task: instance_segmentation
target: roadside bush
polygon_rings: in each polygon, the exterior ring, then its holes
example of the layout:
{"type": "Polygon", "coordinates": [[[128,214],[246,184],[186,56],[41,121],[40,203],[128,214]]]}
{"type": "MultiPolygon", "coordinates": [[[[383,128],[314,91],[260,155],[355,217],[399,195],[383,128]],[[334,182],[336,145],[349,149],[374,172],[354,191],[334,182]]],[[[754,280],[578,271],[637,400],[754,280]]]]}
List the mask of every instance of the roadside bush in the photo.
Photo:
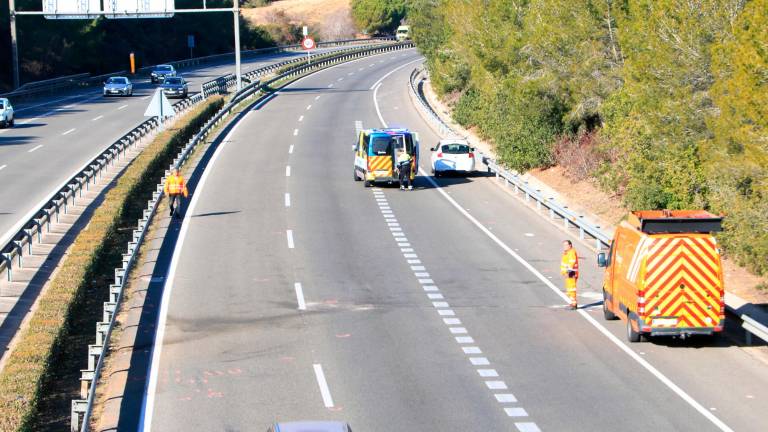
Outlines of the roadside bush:
{"type": "Polygon", "coordinates": [[[69,397],[51,398],[52,393],[69,393],[76,396],[79,383],[75,380],[59,378],[78,371],[64,371],[60,369],[85,361],[86,345],[92,342],[94,323],[99,320],[101,311],[94,312],[86,329],[73,328],[73,321],[81,318],[90,297],[102,297],[109,286],[94,281],[109,280],[114,274],[114,268],[120,265],[121,252],[130,238],[131,232],[145,207],[147,200],[177,152],[223,104],[222,98],[212,98],[186,115],[173,127],[158,135],[130,165],[106,194],[102,203],[94,212],[87,227],[82,230],[59,265],[55,275],[37,302],[37,307],[14,349],[8,355],[6,364],[0,375],[0,431],[32,431],[49,430],[53,427],[40,417],[49,410],[60,410],[58,417],[66,420],[69,410],[69,397]],[[91,335],[86,340],[76,333],[81,330],[91,335]],[[77,359],[65,358],[65,352],[73,354],[77,359]],[[62,406],[49,406],[60,401],[62,406]]]}

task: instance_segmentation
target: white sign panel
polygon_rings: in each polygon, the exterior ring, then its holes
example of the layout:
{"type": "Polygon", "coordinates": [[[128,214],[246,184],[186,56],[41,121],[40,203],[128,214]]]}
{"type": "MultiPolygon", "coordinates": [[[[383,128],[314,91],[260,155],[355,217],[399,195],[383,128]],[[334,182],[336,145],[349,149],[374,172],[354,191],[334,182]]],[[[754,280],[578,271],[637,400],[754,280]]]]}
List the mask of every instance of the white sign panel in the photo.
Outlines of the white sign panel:
{"type": "Polygon", "coordinates": [[[104,0],[104,15],[108,18],[120,19],[121,18],[166,18],[174,16],[175,6],[175,0],[104,0]]]}
{"type": "Polygon", "coordinates": [[[101,4],[101,0],[42,0],[45,19],[83,19],[96,18],[102,14],[101,4]]]}
{"type": "Polygon", "coordinates": [[[175,110],[161,89],[157,89],[146,110],[145,111],[144,116],[151,117],[159,117],[163,118],[175,115],[175,110]]]}

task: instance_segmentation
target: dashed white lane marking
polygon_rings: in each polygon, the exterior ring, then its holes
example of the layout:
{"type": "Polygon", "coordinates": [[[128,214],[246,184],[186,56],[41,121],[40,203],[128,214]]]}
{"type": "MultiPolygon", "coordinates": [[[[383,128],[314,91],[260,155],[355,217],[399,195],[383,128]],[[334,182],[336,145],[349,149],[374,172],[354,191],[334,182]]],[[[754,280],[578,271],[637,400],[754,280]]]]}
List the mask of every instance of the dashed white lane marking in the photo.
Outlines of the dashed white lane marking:
{"type": "Polygon", "coordinates": [[[470,362],[475,366],[486,366],[490,364],[489,360],[487,358],[483,357],[470,357],[470,362]]]}
{"type": "Polygon", "coordinates": [[[288,249],[293,249],[295,245],[294,244],[293,231],[291,230],[287,230],[286,232],[287,238],[288,249]]]}
{"type": "Polygon", "coordinates": [[[536,235],[532,233],[525,233],[524,235],[527,237],[533,237],[536,235]]]}
{"type": "Polygon", "coordinates": [[[92,119],[92,121],[97,121],[103,118],[104,116],[102,115],[100,115],[92,119]]]}
{"type": "Polygon", "coordinates": [[[1,170],[7,167],[7,165],[5,164],[1,166],[0,165],[0,170],[1,170]]]}
{"type": "Polygon", "coordinates": [[[141,100],[145,100],[149,98],[151,96],[144,96],[146,97],[142,97],[141,100]]]}
{"type": "Polygon", "coordinates": [[[76,129],[77,128],[74,128],[70,129],[62,133],[62,135],[67,135],[75,131],[76,129]]]}
{"type": "Polygon", "coordinates": [[[307,106],[306,110],[310,110],[312,106],[311,104],[307,106]]]}
{"type": "Polygon", "coordinates": [[[455,338],[456,342],[460,344],[471,344],[475,342],[473,338],[469,336],[460,336],[455,338]]]}
{"type": "Polygon", "coordinates": [[[306,304],[305,302],[304,295],[301,283],[295,283],[294,287],[295,287],[296,296],[297,298],[298,310],[306,310],[306,304]]]}
{"type": "Polygon", "coordinates": [[[41,144],[40,144],[29,150],[28,149],[28,153],[31,153],[39,149],[44,146],[41,144]]]}
{"type": "Polygon", "coordinates": [[[435,286],[430,285],[426,285],[422,287],[425,292],[430,292],[439,291],[439,289],[435,286]]]}
{"type": "Polygon", "coordinates": [[[427,295],[429,299],[437,300],[442,299],[444,298],[442,294],[438,293],[429,293],[427,295]]]}
{"type": "Polygon", "coordinates": [[[348,76],[350,76],[354,75],[354,72],[350,72],[349,71],[348,76]]]}
{"type": "Polygon", "coordinates": [[[332,84],[330,84],[326,87],[330,88],[333,88],[334,86],[333,82],[332,84]]]}
{"type": "Polygon", "coordinates": [[[291,168],[289,164],[286,168],[285,173],[286,177],[290,177],[291,175],[291,168]]]}
{"type": "Polygon", "coordinates": [[[302,122],[304,118],[304,117],[305,116],[301,115],[298,120],[300,122],[302,122]]]}
{"type": "Polygon", "coordinates": [[[129,105],[124,105],[119,107],[118,106],[117,110],[121,110],[127,108],[128,106],[129,105]]]}
{"type": "Polygon", "coordinates": [[[292,154],[294,150],[294,146],[292,143],[289,147],[288,152],[290,154],[292,154]]]}
{"type": "Polygon", "coordinates": [[[453,310],[447,309],[440,309],[437,311],[440,316],[455,316],[455,312],[453,310]]]}
{"type": "Polygon", "coordinates": [[[313,364],[313,368],[315,373],[317,382],[320,390],[324,405],[327,408],[333,408],[334,404],[327,382],[321,364],[313,364]]]}
{"type": "Polygon", "coordinates": [[[422,263],[421,260],[417,259],[410,259],[406,261],[408,262],[406,263],[411,264],[420,264],[422,263]]]}
{"type": "Polygon", "coordinates": [[[299,129],[294,129],[293,134],[293,136],[297,136],[299,131],[299,129]]]}
{"type": "Polygon", "coordinates": [[[494,369],[478,369],[477,371],[479,375],[480,376],[484,378],[492,378],[497,377],[499,376],[498,372],[494,369]]]}
{"type": "Polygon", "coordinates": [[[494,395],[497,401],[501,403],[513,403],[518,402],[516,398],[513,394],[509,393],[500,393],[494,395]]]}
{"type": "Polygon", "coordinates": [[[505,413],[509,416],[512,417],[527,417],[528,415],[524,408],[518,407],[507,407],[509,408],[504,408],[505,413]]]}
{"type": "Polygon", "coordinates": [[[541,432],[541,431],[535,423],[529,422],[523,422],[517,423],[516,421],[515,425],[519,432],[541,432]]]}
{"type": "Polygon", "coordinates": [[[320,99],[321,96],[319,95],[315,97],[315,99],[316,101],[320,99]]]}
{"type": "Polygon", "coordinates": [[[492,381],[485,381],[485,384],[489,390],[507,390],[508,388],[505,382],[503,381],[494,380],[492,381]]]}
{"type": "Polygon", "coordinates": [[[449,327],[450,332],[453,334],[466,334],[469,332],[463,327],[449,327]]]}
{"type": "Polygon", "coordinates": [[[285,193],[284,199],[285,207],[289,207],[291,206],[291,202],[290,193],[285,193]]]}
{"type": "Polygon", "coordinates": [[[481,354],[482,352],[479,347],[473,346],[469,347],[462,347],[463,352],[466,354],[481,354]]]}
{"type": "Polygon", "coordinates": [[[345,79],[342,77],[340,79],[339,77],[337,81],[341,82],[342,81],[345,79]]]}

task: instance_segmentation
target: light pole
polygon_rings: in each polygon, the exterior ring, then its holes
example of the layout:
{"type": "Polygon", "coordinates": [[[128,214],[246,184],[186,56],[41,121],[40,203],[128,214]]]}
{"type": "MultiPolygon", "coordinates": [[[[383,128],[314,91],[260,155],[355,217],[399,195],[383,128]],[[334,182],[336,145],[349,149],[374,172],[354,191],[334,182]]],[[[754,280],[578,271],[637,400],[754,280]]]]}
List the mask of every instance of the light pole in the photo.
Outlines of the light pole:
{"type": "Polygon", "coordinates": [[[239,91],[241,90],[241,73],[240,38],[239,11],[239,0],[233,0],[234,31],[234,36],[236,71],[236,90],[239,91]]]}
{"type": "Polygon", "coordinates": [[[17,41],[16,19],[15,12],[15,0],[9,0],[9,16],[11,40],[11,54],[12,58],[11,60],[13,72],[13,90],[17,89],[20,85],[19,61],[17,41]]]}

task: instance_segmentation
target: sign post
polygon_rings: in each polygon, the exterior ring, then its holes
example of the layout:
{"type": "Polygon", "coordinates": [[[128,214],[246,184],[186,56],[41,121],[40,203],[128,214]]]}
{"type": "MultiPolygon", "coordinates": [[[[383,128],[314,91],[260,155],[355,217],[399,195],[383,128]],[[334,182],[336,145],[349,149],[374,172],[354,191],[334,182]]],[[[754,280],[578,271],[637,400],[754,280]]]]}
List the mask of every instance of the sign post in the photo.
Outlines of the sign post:
{"type": "Polygon", "coordinates": [[[315,41],[310,37],[306,37],[302,40],[301,44],[303,49],[307,51],[308,59],[308,64],[311,64],[311,52],[315,47],[316,49],[315,41]]]}
{"type": "Polygon", "coordinates": [[[187,38],[187,43],[188,47],[190,50],[190,59],[193,58],[193,50],[195,46],[195,36],[193,35],[188,35],[187,38]]]}

